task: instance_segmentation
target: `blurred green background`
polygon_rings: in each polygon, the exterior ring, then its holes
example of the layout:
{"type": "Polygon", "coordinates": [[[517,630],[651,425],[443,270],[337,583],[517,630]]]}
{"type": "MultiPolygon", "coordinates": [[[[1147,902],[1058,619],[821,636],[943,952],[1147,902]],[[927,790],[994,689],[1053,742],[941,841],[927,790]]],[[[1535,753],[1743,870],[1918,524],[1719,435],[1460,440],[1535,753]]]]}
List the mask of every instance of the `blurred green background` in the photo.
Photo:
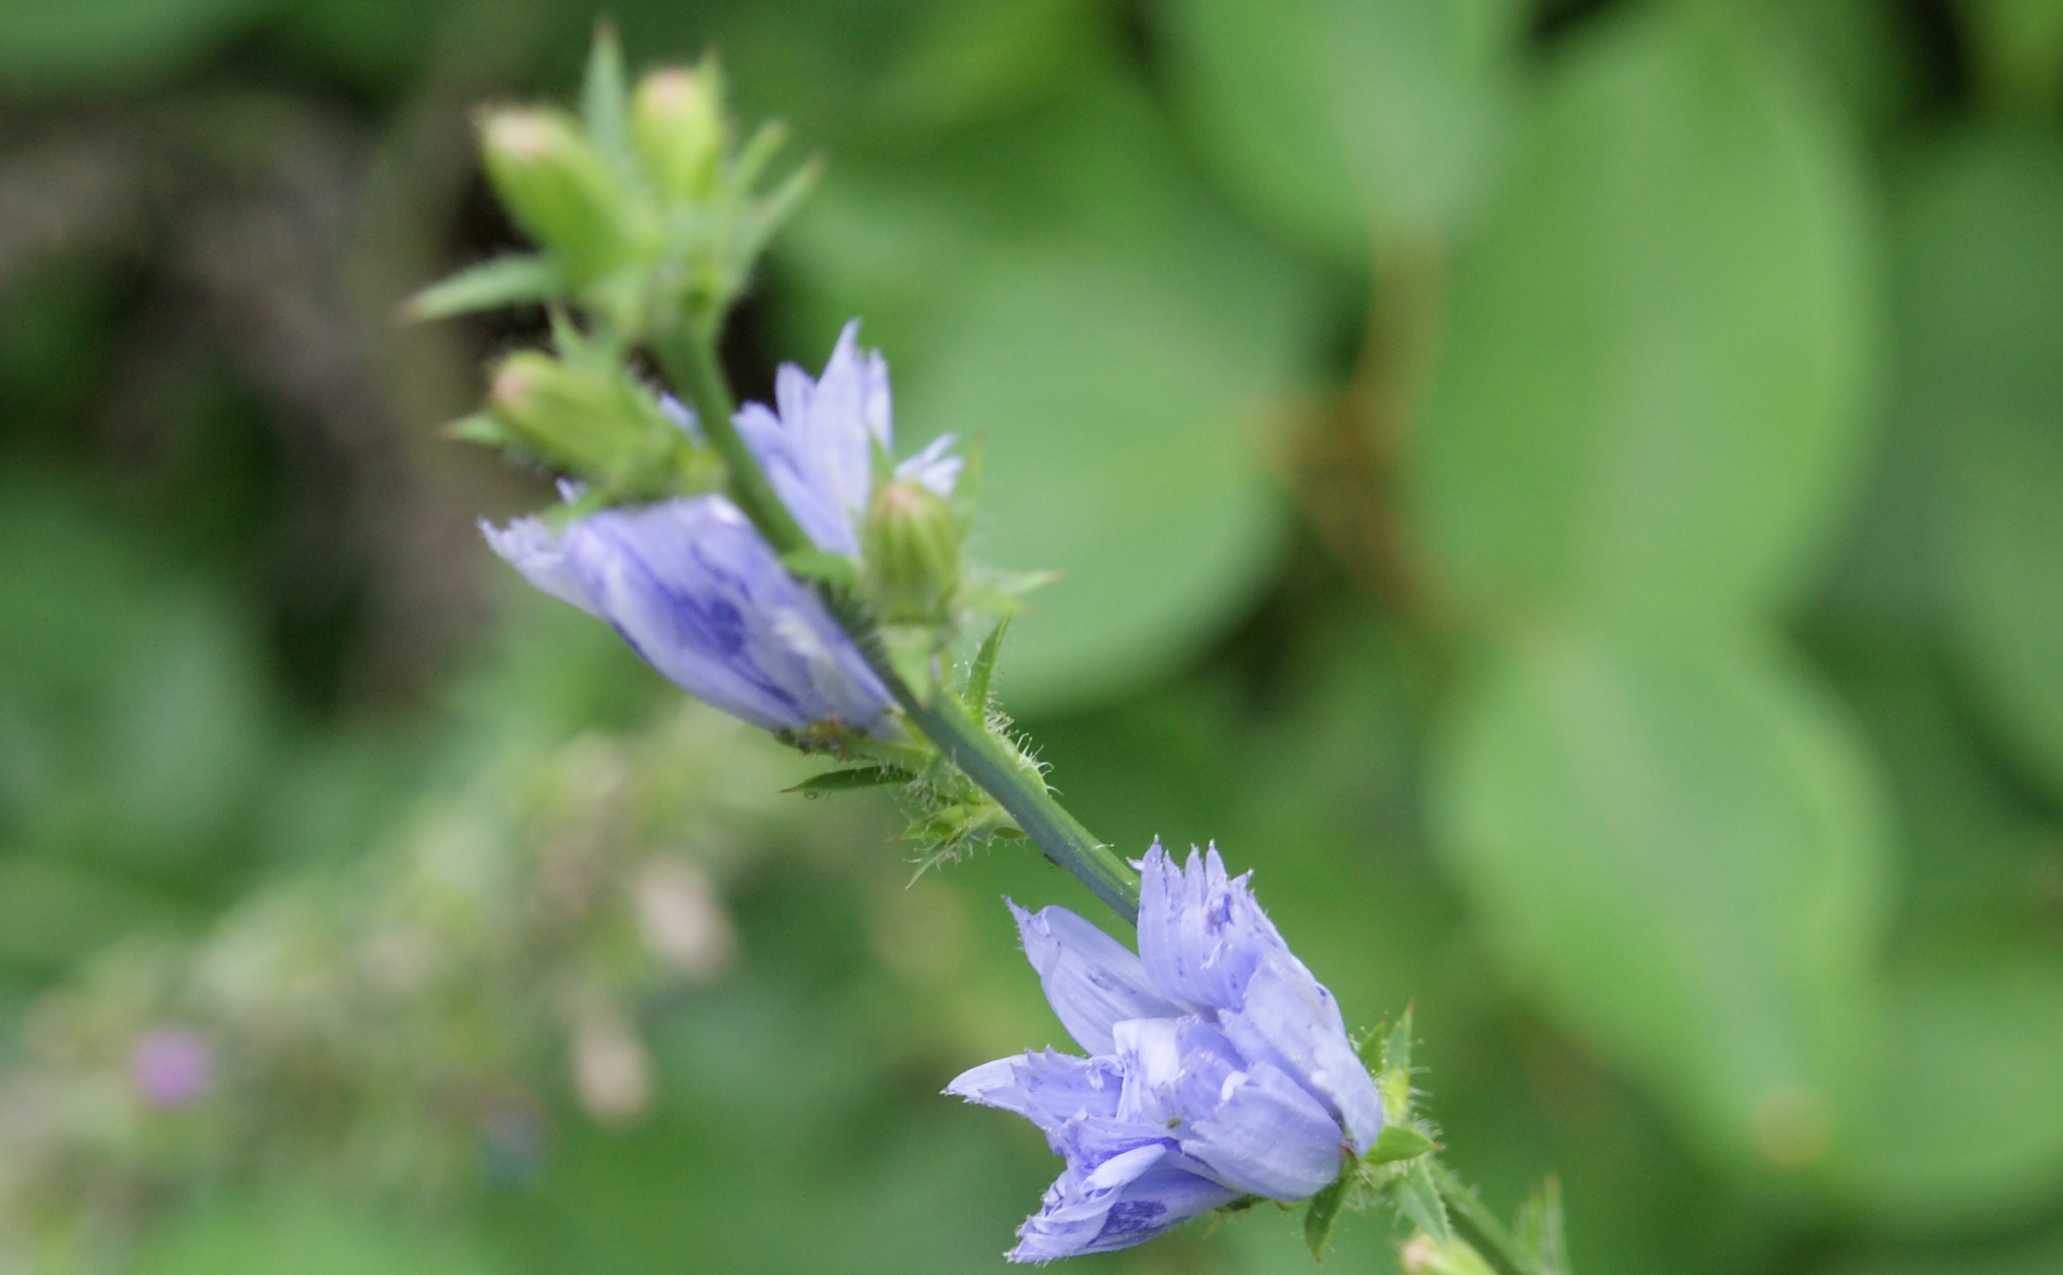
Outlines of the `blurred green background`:
{"type": "MultiPolygon", "coordinates": [[[[1506,1210],[1546,1171],[1562,1177],[1581,1272],[2032,1275],[2063,1270],[2063,12],[2057,0],[1085,0],[621,3],[611,8],[637,63],[719,51],[748,119],[783,114],[830,173],[736,321],[726,354],[741,391],[763,396],[781,358],[817,367],[846,315],[890,356],[906,445],[949,428],[985,440],[983,556],[1066,573],[1015,632],[1000,686],[1084,820],[1121,847],[1216,838],[1360,1026],[1415,1002],[1430,1098],[1458,1165],[1506,1210]]],[[[571,92],[597,11],[543,0],[7,0],[0,32],[0,1271],[590,1272],[991,1270],[1055,1166],[1029,1128],[936,1095],[966,1065],[1059,1038],[998,901],[1091,903],[1027,853],[995,851],[909,884],[885,799],[781,797],[806,764],[688,704],[595,626],[516,587],[472,529],[546,495],[433,432],[472,405],[483,359],[540,331],[537,314],[411,330],[394,313],[413,287],[511,244],[471,159],[473,104],[571,92]]],[[[1262,1208],[1084,1268],[1225,1273],[1306,1270],[1293,1218],[1262,1208]]],[[[1352,1222],[1328,1267],[1388,1272],[1398,1235],[1352,1222]]]]}

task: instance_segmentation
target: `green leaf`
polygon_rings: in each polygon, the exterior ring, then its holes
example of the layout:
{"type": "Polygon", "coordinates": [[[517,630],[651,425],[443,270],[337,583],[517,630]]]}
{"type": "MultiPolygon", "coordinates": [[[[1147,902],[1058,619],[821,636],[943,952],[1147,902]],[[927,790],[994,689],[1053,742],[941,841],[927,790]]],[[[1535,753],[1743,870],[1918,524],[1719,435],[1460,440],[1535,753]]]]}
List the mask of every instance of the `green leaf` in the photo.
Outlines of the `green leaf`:
{"type": "Polygon", "coordinates": [[[814,549],[792,551],[782,556],[782,562],[789,572],[800,579],[843,589],[854,589],[859,583],[859,570],[857,562],[847,555],[814,549]]]}
{"type": "Polygon", "coordinates": [[[1570,1267],[1566,1246],[1564,1209],[1559,1178],[1549,1176],[1527,1199],[1520,1209],[1515,1230],[1520,1247],[1534,1259],[1538,1275],[1569,1275],[1570,1267]]]}
{"type": "Polygon", "coordinates": [[[881,765],[856,768],[837,769],[816,775],[782,791],[811,797],[906,783],[914,777],[909,772],[893,766],[881,765]]]}
{"type": "Polygon", "coordinates": [[[1714,634],[1667,644],[1613,634],[1531,629],[1475,670],[1439,741],[1434,792],[1435,836],[1515,980],[1664,1098],[1711,1156],[1793,1168],[1822,1157],[1834,1136],[1837,1098],[1858,1067],[1868,1024],[1867,966],[1881,923],[1886,831],[1877,776],[1841,718],[1762,643],[1714,634]]]}
{"type": "Polygon", "coordinates": [[[1696,625],[1774,607],[1809,567],[1857,463],[1870,369],[1868,237],[1853,154],[1744,9],[1675,4],[1623,12],[1586,29],[1554,64],[1511,177],[1455,264],[1448,325],[1415,460],[1412,489],[1417,525],[1441,582],[1466,609],[1508,617],[1559,606],[1696,625]]]}
{"type": "Polygon", "coordinates": [[[1986,97],[1997,103],[2037,113],[2053,109],[2063,92],[2063,7],[2052,0],[1962,0],[1956,7],[1962,16],[1986,97]]]}
{"type": "Polygon", "coordinates": [[[276,5],[270,0],[12,0],[0,7],[0,91],[56,90],[111,84],[132,92],[194,60],[276,5]]]}
{"type": "Polygon", "coordinates": [[[994,673],[1001,647],[1010,623],[1007,617],[995,625],[981,644],[972,662],[967,683],[962,698],[969,710],[978,715],[985,713],[989,704],[994,673]]]}
{"type": "Polygon", "coordinates": [[[1996,921],[1987,921],[1976,936],[1953,932],[1927,943],[1912,943],[1890,985],[1886,1028],[1862,1081],[1843,1094],[1848,1116],[1829,1174],[1839,1195],[1871,1217],[1908,1229],[1920,1225],[1967,1228],[2042,1211],[2063,1193],[2063,1107],[2055,1100],[2056,1060],[2063,1056],[2063,964],[2048,945],[1999,938],[1996,921]]]}
{"type": "Polygon", "coordinates": [[[581,88],[580,105],[583,126],[595,148],[625,177],[633,179],[640,173],[630,133],[628,90],[622,48],[613,24],[604,19],[595,28],[581,88]]]}
{"type": "Polygon", "coordinates": [[[472,414],[449,423],[440,430],[443,436],[451,440],[502,449],[518,445],[516,439],[502,422],[490,414],[482,412],[472,414]]]}
{"type": "Polygon", "coordinates": [[[1411,1066],[1414,1008],[1407,1006],[1406,1010],[1390,1028],[1380,1036],[1380,1058],[1377,1070],[1396,1071],[1409,1075],[1411,1066]]]}
{"type": "Polygon", "coordinates": [[[256,1197],[218,1193],[215,1203],[194,1208],[147,1232],[139,1252],[124,1266],[143,1275],[203,1275],[208,1272],[290,1267],[307,1275],[371,1275],[403,1269],[430,1275],[481,1275],[498,1269],[492,1245],[464,1223],[432,1229],[340,1203],[306,1187],[293,1194],[290,1186],[256,1197]]]}
{"type": "Polygon", "coordinates": [[[1322,1262],[1342,1212],[1350,1181],[1348,1175],[1344,1174],[1309,1200],[1303,1227],[1304,1237],[1315,1261],[1322,1262]]]}
{"type": "Polygon", "coordinates": [[[504,306],[544,303],[563,292],[567,284],[555,266],[544,256],[515,253],[472,265],[415,294],[407,303],[405,313],[411,320],[428,321],[504,306]]]}
{"type": "Polygon", "coordinates": [[[2063,363],[2056,355],[2055,336],[2063,322],[2063,147],[2045,135],[2001,135],[1956,139],[1929,152],[1905,174],[1896,242],[1899,376],[1895,398],[1898,437],[1915,439],[1933,508],[1935,572],[1955,655],[1991,724],[2019,764],[2054,796],[2063,794],[2063,678],[2058,675],[2063,636],[2063,575],[2055,558],[2063,537],[2063,363]]]}
{"type": "Polygon", "coordinates": [[[1447,237],[1488,183],[1516,79],[1525,10],[1512,0],[1309,0],[1287,5],[1254,4],[1249,0],[1191,0],[1164,8],[1178,100],[1194,123],[1199,148],[1237,191],[1285,232],[1343,259],[1364,260],[1373,240],[1385,245],[1447,237]]]}
{"type": "Polygon", "coordinates": [[[1386,1164],[1413,1159],[1435,1149],[1437,1145],[1433,1138],[1415,1125],[1399,1122],[1387,1122],[1364,1158],[1372,1164],[1386,1164]]]}
{"type": "Polygon", "coordinates": [[[1427,1161],[1421,1159],[1411,1163],[1398,1177],[1390,1188],[1392,1201],[1400,1213],[1412,1226],[1441,1243],[1452,1240],[1453,1232],[1446,1206],[1427,1161]]]}

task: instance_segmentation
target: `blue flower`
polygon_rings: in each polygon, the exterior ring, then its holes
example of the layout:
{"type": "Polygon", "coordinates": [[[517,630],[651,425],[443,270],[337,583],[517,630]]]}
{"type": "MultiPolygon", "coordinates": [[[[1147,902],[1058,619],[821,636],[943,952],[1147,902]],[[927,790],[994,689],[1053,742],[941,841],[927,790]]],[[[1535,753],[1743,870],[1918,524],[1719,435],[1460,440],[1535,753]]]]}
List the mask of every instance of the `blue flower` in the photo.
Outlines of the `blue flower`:
{"type": "MultiPolygon", "coordinates": [[[[890,696],[859,652],[811,590],[796,581],[738,508],[724,496],[708,495],[596,512],[558,529],[537,518],[520,518],[501,528],[482,524],[489,544],[535,586],[608,622],[655,669],[693,695],[744,720],[772,730],[803,730],[827,722],[882,735],[895,730],[890,696]]],[[[846,326],[820,380],[784,364],[776,381],[778,411],[747,403],[734,422],[789,510],[820,549],[857,554],[856,524],[870,496],[873,456],[892,445],[887,367],[878,353],[859,351],[856,322],[846,326]]],[[[948,495],[961,467],[944,437],[897,470],[948,495]]],[[[668,399],[666,409],[684,431],[700,433],[691,412],[668,399]]]]}
{"type": "Polygon", "coordinates": [[[1037,1262],[1130,1246],[1245,1195],[1299,1201],[1335,1180],[1346,1156],[1366,1153],[1383,1125],[1380,1095],[1350,1043],[1336,1002],[1292,953],[1253,899],[1246,874],[1229,880],[1215,847],[1178,865],[1156,841],[1140,865],[1143,875],[1137,956],[1075,913],[1056,906],[1031,914],[1011,904],[1029,958],[1059,1019],[1089,1057],[1043,1051],[997,1060],[962,1074],[945,1092],[1022,1115],[1041,1130],[1066,1167],[1021,1230],[1012,1261],[1037,1262]]]}

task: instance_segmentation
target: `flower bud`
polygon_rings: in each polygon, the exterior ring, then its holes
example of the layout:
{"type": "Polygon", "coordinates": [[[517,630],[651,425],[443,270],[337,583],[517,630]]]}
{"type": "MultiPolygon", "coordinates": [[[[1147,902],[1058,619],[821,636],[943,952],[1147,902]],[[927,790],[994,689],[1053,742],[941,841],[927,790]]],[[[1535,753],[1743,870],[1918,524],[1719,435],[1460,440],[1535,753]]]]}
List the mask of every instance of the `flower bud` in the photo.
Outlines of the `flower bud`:
{"type": "Polygon", "coordinates": [[[693,453],[686,439],[645,392],[626,377],[606,370],[572,365],[538,352],[523,350],[504,359],[493,374],[487,402],[488,411],[522,447],[555,469],[620,492],[662,494],[692,467],[693,453]]]}
{"type": "Polygon", "coordinates": [[[645,214],[631,192],[566,114],[545,110],[505,110],[486,114],[481,121],[483,155],[490,182],[513,219],[553,256],[576,284],[585,284],[637,258],[649,239],[645,214]]]}
{"type": "Polygon", "coordinates": [[[935,618],[958,587],[960,577],[963,528],[960,518],[943,498],[916,480],[898,479],[880,485],[874,492],[863,531],[864,577],[871,600],[891,622],[935,618]]]}
{"type": "Polygon", "coordinates": [[[1419,1233],[1404,1245],[1400,1255],[1400,1268],[1408,1275],[1495,1275],[1494,1270],[1474,1248],[1456,1237],[1439,1242],[1427,1234],[1419,1233]]]}
{"type": "Polygon", "coordinates": [[[715,193],[725,141],[720,78],[713,61],[698,68],[668,68],[648,74],[638,85],[633,98],[631,123],[634,145],[655,187],[667,203],[689,203],[708,199],[715,193]]]}

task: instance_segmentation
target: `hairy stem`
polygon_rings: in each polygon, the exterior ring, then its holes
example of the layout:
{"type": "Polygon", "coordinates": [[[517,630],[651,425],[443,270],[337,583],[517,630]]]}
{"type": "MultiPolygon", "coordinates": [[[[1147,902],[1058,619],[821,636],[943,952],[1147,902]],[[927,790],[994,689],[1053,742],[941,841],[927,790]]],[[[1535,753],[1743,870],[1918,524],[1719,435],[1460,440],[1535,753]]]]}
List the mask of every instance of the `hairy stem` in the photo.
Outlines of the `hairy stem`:
{"type": "MultiPolygon", "coordinates": [[[[895,670],[874,622],[840,599],[826,596],[826,605],[915,727],[1008,813],[1051,862],[1072,874],[1128,923],[1137,923],[1139,879],[1126,862],[1092,834],[1055,800],[1037,772],[1023,764],[1015,750],[943,693],[926,699],[895,670]]],[[[716,357],[713,340],[683,327],[658,343],[655,352],[665,371],[693,407],[703,432],[728,467],[728,493],[777,553],[786,554],[814,547],[775,492],[733,423],[735,404],[716,357]]]]}
{"type": "Polygon", "coordinates": [[[1493,1253],[1500,1264],[1517,1275],[1547,1275],[1540,1262],[1528,1255],[1512,1233],[1483,1202],[1475,1190],[1435,1156],[1428,1164],[1438,1190],[1453,1212],[1482,1245],[1493,1253]]]}

